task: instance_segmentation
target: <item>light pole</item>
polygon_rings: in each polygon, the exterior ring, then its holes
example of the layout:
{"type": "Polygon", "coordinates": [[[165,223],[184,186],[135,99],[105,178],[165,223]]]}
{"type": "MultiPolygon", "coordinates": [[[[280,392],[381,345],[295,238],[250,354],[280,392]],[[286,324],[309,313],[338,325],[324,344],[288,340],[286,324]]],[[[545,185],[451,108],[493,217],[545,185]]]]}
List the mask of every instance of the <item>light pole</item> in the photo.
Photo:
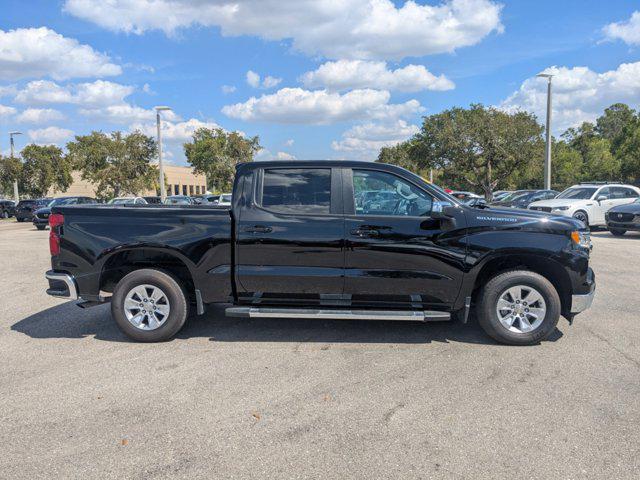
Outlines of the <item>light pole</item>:
{"type": "Polygon", "coordinates": [[[164,203],[166,196],[163,165],[162,154],[161,122],[160,111],[168,111],[172,109],[167,106],[157,106],[153,108],[156,110],[157,130],[158,156],[159,170],[160,192],[161,201],[164,203]]]}
{"type": "MultiPolygon", "coordinates": [[[[11,131],[13,132],[9,132],[10,140],[10,154],[12,161],[14,157],[14,138],[13,140],[14,135],[21,135],[22,133],[18,131],[11,131]]],[[[18,182],[17,177],[14,181],[13,187],[14,191],[14,195],[16,204],[16,206],[19,201],[19,197],[18,182]]]]}
{"type": "Polygon", "coordinates": [[[546,152],[544,166],[544,189],[551,190],[551,131],[552,109],[552,79],[553,75],[542,73],[537,75],[537,77],[546,78],[548,79],[547,88],[547,104],[546,127],[546,152]]]}

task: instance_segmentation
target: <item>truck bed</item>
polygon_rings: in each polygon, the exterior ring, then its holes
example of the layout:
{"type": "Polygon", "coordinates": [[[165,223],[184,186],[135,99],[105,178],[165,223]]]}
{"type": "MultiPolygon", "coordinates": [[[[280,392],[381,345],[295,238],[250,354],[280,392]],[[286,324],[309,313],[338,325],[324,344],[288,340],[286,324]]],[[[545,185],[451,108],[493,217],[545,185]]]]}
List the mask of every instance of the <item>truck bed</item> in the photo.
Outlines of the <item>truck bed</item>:
{"type": "Polygon", "coordinates": [[[232,218],[229,208],[204,205],[134,205],[128,206],[93,205],[81,206],[53,207],[52,214],[61,213],[64,217],[64,225],[61,236],[61,254],[52,260],[53,270],[69,272],[77,279],[79,293],[83,298],[99,300],[98,292],[109,292],[112,287],[108,280],[111,271],[117,268],[123,257],[132,258],[141,265],[161,264],[168,257],[180,260],[198,285],[204,302],[227,301],[231,294],[232,218]]]}

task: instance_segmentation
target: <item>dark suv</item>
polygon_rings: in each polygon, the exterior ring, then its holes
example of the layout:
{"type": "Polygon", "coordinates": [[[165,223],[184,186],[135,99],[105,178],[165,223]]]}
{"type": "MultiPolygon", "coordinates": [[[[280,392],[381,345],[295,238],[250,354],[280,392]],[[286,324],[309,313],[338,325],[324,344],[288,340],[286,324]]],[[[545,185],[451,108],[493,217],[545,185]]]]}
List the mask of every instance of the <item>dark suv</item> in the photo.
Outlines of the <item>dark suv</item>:
{"type": "Polygon", "coordinates": [[[52,200],[48,198],[41,198],[39,199],[31,199],[21,200],[16,207],[15,215],[17,222],[32,221],[34,213],[37,209],[44,207],[52,200]]]}
{"type": "Polygon", "coordinates": [[[14,215],[15,213],[15,204],[14,202],[10,200],[0,199],[0,218],[8,218],[14,215]]]}
{"type": "Polygon", "coordinates": [[[48,225],[51,212],[51,207],[56,206],[85,205],[94,204],[98,203],[95,199],[90,197],[79,196],[77,197],[62,197],[51,200],[47,205],[40,208],[35,211],[33,217],[33,225],[39,230],[44,230],[48,225]]]}

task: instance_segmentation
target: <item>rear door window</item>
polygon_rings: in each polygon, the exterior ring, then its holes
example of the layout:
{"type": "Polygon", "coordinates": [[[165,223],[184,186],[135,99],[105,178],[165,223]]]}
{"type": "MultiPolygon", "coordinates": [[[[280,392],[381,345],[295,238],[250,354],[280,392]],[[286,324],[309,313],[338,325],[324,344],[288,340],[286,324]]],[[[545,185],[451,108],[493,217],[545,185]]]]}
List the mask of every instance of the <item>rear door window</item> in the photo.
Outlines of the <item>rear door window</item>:
{"type": "Polygon", "coordinates": [[[329,214],[331,201],[331,169],[326,168],[315,168],[311,169],[265,169],[263,175],[261,198],[261,205],[265,208],[275,212],[295,214],[329,214]]]}

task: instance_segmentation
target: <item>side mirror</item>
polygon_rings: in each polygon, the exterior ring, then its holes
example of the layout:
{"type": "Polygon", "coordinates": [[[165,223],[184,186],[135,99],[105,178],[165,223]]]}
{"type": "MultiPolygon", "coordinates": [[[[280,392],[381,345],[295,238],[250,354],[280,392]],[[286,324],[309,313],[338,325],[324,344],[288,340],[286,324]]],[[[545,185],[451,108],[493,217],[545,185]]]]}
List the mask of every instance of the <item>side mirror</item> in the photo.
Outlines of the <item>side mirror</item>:
{"type": "Polygon", "coordinates": [[[434,219],[440,219],[449,218],[449,215],[447,213],[447,209],[452,205],[448,202],[441,202],[437,200],[434,200],[432,206],[431,212],[430,213],[430,217],[434,219]]]}
{"type": "Polygon", "coordinates": [[[604,200],[608,200],[608,197],[605,195],[598,195],[596,199],[596,201],[600,202],[604,200]]]}

